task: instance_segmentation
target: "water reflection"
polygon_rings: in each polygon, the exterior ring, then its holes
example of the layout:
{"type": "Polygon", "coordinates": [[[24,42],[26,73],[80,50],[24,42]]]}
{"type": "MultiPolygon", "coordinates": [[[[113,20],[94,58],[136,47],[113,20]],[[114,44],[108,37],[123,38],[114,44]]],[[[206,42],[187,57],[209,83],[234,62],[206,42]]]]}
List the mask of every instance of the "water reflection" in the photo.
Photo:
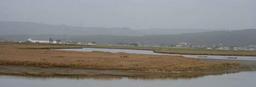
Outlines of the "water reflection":
{"type": "Polygon", "coordinates": [[[132,86],[137,87],[255,87],[256,85],[255,83],[256,79],[256,72],[242,72],[240,73],[230,74],[218,75],[214,75],[208,76],[192,79],[176,79],[178,80],[170,79],[156,79],[152,80],[132,79],[125,78],[117,79],[110,79],[112,80],[104,79],[106,80],[100,79],[77,79],[57,78],[27,78],[23,77],[7,76],[0,76],[0,86],[3,87],[128,87],[132,86]]]}

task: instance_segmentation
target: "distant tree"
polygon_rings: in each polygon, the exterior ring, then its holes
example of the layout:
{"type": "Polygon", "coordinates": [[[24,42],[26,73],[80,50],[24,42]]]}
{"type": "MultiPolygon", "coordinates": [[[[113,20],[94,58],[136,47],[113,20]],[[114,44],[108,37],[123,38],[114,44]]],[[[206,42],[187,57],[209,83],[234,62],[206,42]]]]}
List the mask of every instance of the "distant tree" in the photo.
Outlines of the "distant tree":
{"type": "Polygon", "coordinates": [[[129,45],[133,46],[137,46],[136,47],[140,45],[137,43],[130,43],[129,45]]]}
{"type": "Polygon", "coordinates": [[[49,38],[49,42],[52,43],[54,40],[51,38],[49,38]]]}
{"type": "Polygon", "coordinates": [[[97,43],[93,41],[93,42],[90,43],[95,44],[97,43]]]}

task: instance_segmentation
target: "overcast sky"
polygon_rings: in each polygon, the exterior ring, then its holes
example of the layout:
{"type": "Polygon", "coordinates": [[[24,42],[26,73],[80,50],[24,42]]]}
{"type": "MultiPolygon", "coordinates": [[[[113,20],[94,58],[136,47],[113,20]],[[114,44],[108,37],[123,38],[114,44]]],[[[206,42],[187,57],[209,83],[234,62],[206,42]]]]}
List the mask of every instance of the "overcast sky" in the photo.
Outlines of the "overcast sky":
{"type": "Polygon", "coordinates": [[[76,26],[99,27],[127,27],[139,29],[146,28],[154,28],[185,29],[194,29],[198,28],[203,29],[237,29],[252,28],[256,28],[256,0],[0,0],[0,21],[17,21],[36,22],[40,22],[50,24],[63,24],[76,26]]]}

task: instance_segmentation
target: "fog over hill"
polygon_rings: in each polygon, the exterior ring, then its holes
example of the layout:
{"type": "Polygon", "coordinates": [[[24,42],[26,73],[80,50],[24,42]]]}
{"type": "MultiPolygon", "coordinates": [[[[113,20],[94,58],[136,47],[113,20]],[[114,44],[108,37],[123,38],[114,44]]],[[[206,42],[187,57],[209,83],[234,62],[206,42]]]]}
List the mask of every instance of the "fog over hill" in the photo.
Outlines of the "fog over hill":
{"type": "Polygon", "coordinates": [[[134,35],[138,34],[134,31],[128,28],[113,28],[95,27],[82,27],[63,25],[52,25],[39,23],[23,22],[0,22],[0,34],[3,35],[134,35]]]}
{"type": "Polygon", "coordinates": [[[202,32],[206,30],[198,29],[193,29],[193,31],[191,31],[188,29],[160,29],[162,28],[156,29],[157,28],[151,29],[139,29],[121,28],[113,27],[115,28],[96,27],[82,27],[63,25],[53,25],[40,23],[24,22],[8,22],[0,21],[0,34],[3,35],[105,35],[132,36],[154,35],[172,34],[191,33],[198,32],[202,32]]]}
{"type": "Polygon", "coordinates": [[[160,45],[162,44],[167,45],[176,44],[181,42],[185,42],[197,45],[213,45],[222,44],[230,46],[239,46],[256,44],[256,29],[250,29],[226,31],[214,31],[204,32],[200,31],[194,32],[174,33],[173,32],[168,30],[164,31],[154,29],[142,30],[135,30],[127,28],[114,28],[92,27],[79,27],[63,25],[53,25],[37,23],[23,22],[0,22],[0,39],[11,40],[24,40],[30,37],[36,39],[47,39],[50,37],[57,39],[67,40],[80,41],[95,41],[98,43],[123,43],[136,42],[144,44],[160,45]]]}

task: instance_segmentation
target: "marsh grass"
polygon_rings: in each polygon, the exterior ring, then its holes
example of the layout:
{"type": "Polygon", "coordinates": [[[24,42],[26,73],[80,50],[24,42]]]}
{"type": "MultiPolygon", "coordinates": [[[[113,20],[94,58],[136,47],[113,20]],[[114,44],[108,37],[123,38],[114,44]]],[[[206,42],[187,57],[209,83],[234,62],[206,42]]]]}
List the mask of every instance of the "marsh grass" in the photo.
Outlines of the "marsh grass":
{"type": "MultiPolygon", "coordinates": [[[[10,65],[25,66],[29,66],[49,68],[53,67],[70,68],[88,69],[105,70],[121,70],[125,72],[129,72],[152,73],[173,73],[182,73],[185,75],[190,76],[187,74],[194,74],[194,75],[217,72],[224,72],[236,70],[240,70],[240,64],[236,62],[210,62],[193,59],[184,58],[180,56],[175,56],[153,55],[144,55],[132,54],[116,53],[94,52],[77,52],[61,51],[45,49],[21,49],[19,48],[35,47],[28,44],[11,44],[7,45],[0,45],[0,51],[1,55],[0,60],[0,65],[10,65]]],[[[42,47],[40,44],[38,47],[42,47]]]]}

